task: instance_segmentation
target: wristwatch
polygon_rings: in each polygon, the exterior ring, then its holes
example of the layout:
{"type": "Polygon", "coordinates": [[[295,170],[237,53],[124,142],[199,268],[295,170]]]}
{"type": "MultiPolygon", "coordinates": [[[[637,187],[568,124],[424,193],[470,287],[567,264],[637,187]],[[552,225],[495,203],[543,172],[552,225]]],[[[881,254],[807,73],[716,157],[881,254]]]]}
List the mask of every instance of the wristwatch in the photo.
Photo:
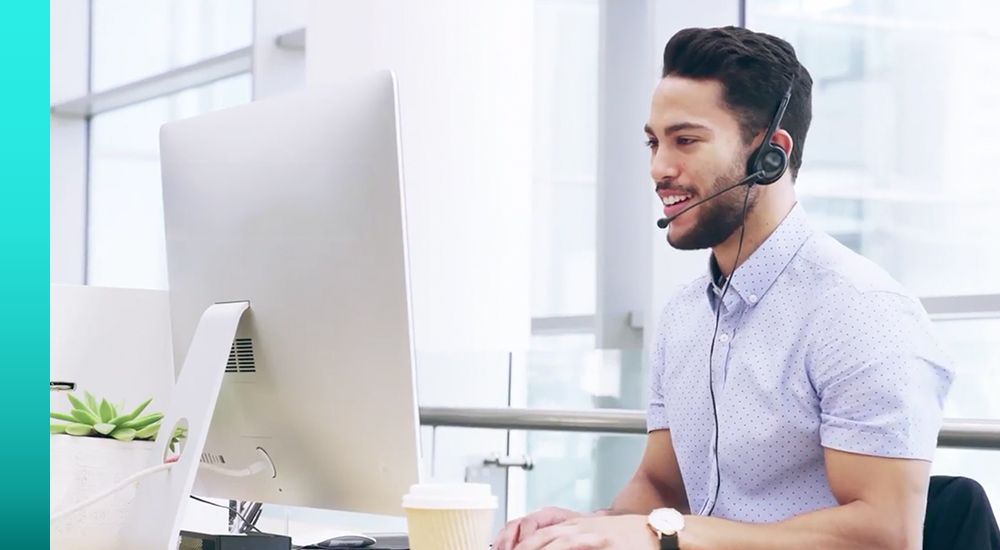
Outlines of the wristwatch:
{"type": "Polygon", "coordinates": [[[648,516],[647,521],[650,528],[654,533],[659,541],[659,550],[679,550],[678,534],[684,527],[684,516],[674,508],[660,508],[652,511],[648,516]]]}

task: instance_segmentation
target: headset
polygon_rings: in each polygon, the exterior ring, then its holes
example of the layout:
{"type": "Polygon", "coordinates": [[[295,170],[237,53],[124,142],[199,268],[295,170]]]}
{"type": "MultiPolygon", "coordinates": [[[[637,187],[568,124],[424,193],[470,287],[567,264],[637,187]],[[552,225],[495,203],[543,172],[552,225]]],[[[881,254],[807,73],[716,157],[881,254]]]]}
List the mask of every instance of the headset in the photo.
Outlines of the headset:
{"type": "Polygon", "coordinates": [[[760,174],[750,185],[769,185],[779,180],[787,169],[789,160],[786,151],[772,141],[791,99],[793,82],[788,87],[779,104],[760,146],[748,162],[747,172],[749,175],[760,174]]]}

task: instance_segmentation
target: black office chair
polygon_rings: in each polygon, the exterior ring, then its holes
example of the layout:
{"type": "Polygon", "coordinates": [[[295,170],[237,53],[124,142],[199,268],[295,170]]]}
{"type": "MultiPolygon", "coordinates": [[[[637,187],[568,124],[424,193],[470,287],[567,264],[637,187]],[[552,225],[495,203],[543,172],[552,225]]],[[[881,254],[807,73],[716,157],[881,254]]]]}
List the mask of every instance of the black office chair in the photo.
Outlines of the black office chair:
{"type": "Polygon", "coordinates": [[[1000,550],[1000,531],[986,493],[980,484],[970,478],[945,476],[932,476],[930,480],[924,529],[923,550],[1000,550]]]}

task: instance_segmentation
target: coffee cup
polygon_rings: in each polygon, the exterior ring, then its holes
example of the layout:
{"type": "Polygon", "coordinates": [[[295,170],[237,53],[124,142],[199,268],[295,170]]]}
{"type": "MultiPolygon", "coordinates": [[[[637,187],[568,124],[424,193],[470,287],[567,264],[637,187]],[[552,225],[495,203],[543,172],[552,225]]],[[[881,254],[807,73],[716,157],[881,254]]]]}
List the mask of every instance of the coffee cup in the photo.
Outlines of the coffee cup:
{"type": "Polygon", "coordinates": [[[411,486],[409,493],[403,497],[403,507],[406,512],[410,550],[486,550],[489,546],[495,511],[497,507],[497,498],[491,494],[489,485],[474,483],[430,483],[411,486]]]}

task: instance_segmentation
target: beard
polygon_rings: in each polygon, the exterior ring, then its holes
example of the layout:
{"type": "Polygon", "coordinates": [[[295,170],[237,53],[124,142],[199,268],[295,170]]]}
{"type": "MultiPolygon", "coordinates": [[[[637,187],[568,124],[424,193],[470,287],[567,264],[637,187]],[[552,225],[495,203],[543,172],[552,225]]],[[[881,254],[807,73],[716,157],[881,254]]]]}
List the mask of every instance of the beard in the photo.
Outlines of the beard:
{"type": "MultiPolygon", "coordinates": [[[[672,231],[668,232],[667,239],[669,244],[676,249],[689,250],[712,248],[724,242],[742,226],[744,220],[743,211],[745,200],[748,214],[754,207],[758,195],[756,187],[750,187],[750,197],[746,197],[747,190],[741,186],[733,189],[693,209],[700,210],[698,221],[687,233],[679,235],[672,231]]],[[[713,186],[704,196],[709,196],[737,183],[745,177],[746,163],[732,165],[727,173],[717,178],[713,186]]]]}

